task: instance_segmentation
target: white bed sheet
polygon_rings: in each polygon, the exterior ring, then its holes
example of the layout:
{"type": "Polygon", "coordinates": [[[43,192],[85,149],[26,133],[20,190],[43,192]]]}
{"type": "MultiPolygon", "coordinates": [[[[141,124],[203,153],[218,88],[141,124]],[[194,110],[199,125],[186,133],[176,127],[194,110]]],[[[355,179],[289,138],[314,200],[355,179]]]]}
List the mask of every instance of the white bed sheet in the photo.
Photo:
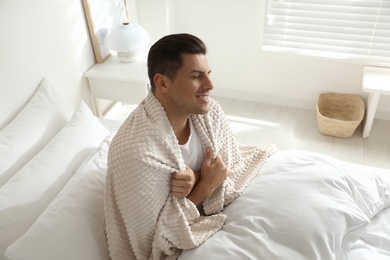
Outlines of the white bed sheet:
{"type": "MultiPolygon", "coordinates": [[[[351,260],[370,259],[390,259],[390,170],[365,166],[349,163],[321,154],[297,150],[287,150],[278,152],[270,157],[261,172],[238,198],[223,210],[228,219],[222,229],[199,247],[182,253],[179,260],[204,259],[280,259],[284,260],[317,259],[347,259],[351,260]]],[[[104,227],[103,204],[104,181],[106,168],[106,155],[109,142],[107,138],[101,146],[82,163],[78,171],[28,231],[6,250],[9,259],[41,259],[45,256],[63,256],[57,259],[65,259],[71,255],[75,259],[108,259],[103,229],[95,227],[104,227]],[[91,239],[88,247],[71,237],[91,239]],[[86,223],[91,223],[91,228],[84,228],[86,223]],[[54,244],[48,247],[48,241],[54,244]],[[69,224],[73,228],[65,228],[69,224]],[[100,207],[90,207],[96,204],[100,207]],[[75,250],[70,255],[69,250],[75,250]]],[[[101,119],[99,120],[112,134],[119,128],[120,122],[101,119]]]]}
{"type": "Polygon", "coordinates": [[[225,208],[224,212],[228,217],[223,229],[197,248],[183,252],[179,260],[203,259],[281,259],[285,260],[316,259],[390,259],[390,171],[382,169],[343,162],[325,155],[297,150],[279,151],[271,157],[261,172],[238,199],[225,208]]]}

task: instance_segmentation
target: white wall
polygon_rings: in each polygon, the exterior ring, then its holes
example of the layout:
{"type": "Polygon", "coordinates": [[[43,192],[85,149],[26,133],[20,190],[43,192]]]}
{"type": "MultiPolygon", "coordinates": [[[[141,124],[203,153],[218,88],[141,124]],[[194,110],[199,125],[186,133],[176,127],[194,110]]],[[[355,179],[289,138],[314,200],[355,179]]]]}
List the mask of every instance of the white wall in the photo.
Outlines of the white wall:
{"type": "MultiPolygon", "coordinates": [[[[319,93],[328,91],[354,93],[366,96],[361,90],[362,65],[345,62],[283,54],[267,53],[260,51],[263,2],[259,0],[199,0],[195,1],[183,0],[130,0],[130,15],[147,29],[154,41],[171,32],[188,32],[200,36],[209,46],[209,60],[212,67],[215,86],[215,94],[289,105],[314,108],[319,93]]],[[[88,84],[82,74],[95,63],[93,52],[85,19],[81,0],[63,0],[59,1],[43,0],[0,0],[0,129],[16,115],[34,91],[43,77],[47,77],[55,87],[64,93],[64,98],[69,100],[75,107],[82,97],[89,105],[88,84]]],[[[380,101],[377,116],[390,119],[390,96],[383,96],[380,101]]]]}
{"type": "MultiPolygon", "coordinates": [[[[362,68],[364,64],[350,63],[345,61],[277,53],[269,53],[261,51],[261,39],[263,19],[263,0],[199,0],[195,1],[185,0],[137,0],[138,21],[150,32],[153,42],[168,33],[181,32],[193,33],[203,39],[208,46],[209,50],[208,58],[213,71],[214,94],[286,105],[315,109],[315,104],[320,93],[325,92],[350,93],[361,95],[365,101],[367,95],[361,89],[362,68]]],[[[380,118],[390,119],[390,96],[382,96],[378,108],[376,116],[380,118]]]]}
{"type": "Polygon", "coordinates": [[[95,63],[93,52],[88,33],[81,0],[63,0],[59,1],[45,0],[0,0],[0,30],[1,34],[0,47],[0,129],[15,116],[35,90],[43,77],[47,77],[54,87],[63,93],[64,98],[70,101],[75,108],[82,96],[89,103],[87,83],[82,74],[95,63]]]}

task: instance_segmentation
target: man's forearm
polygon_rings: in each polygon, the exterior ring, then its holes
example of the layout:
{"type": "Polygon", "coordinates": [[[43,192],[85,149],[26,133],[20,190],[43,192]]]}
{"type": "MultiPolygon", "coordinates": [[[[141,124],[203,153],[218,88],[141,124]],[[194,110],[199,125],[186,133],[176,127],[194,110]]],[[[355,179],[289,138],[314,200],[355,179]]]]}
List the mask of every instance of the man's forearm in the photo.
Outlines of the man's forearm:
{"type": "Polygon", "coordinates": [[[201,179],[200,179],[194,187],[190,194],[187,197],[187,199],[191,200],[197,207],[200,207],[205,200],[213,193],[214,189],[210,188],[206,183],[203,183],[201,179]]]}

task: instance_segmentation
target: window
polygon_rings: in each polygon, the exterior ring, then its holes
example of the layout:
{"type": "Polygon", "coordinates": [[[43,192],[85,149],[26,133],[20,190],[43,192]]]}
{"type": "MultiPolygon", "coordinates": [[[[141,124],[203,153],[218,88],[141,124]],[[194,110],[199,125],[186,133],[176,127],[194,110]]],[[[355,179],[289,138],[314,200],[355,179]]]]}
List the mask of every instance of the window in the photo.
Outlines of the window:
{"type": "Polygon", "coordinates": [[[289,52],[310,55],[362,61],[366,63],[371,62],[390,63],[390,0],[275,0],[265,0],[265,16],[263,42],[263,50],[289,52]]]}

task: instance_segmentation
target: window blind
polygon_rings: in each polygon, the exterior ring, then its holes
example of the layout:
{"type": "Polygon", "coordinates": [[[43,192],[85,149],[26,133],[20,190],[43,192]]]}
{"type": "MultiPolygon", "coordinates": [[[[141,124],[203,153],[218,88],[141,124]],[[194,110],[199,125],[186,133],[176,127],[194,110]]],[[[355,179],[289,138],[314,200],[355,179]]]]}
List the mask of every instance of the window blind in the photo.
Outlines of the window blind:
{"type": "Polygon", "coordinates": [[[263,40],[263,50],[274,51],[291,52],[310,55],[367,61],[390,62],[390,0],[276,0],[265,0],[265,16],[263,40]]]}

